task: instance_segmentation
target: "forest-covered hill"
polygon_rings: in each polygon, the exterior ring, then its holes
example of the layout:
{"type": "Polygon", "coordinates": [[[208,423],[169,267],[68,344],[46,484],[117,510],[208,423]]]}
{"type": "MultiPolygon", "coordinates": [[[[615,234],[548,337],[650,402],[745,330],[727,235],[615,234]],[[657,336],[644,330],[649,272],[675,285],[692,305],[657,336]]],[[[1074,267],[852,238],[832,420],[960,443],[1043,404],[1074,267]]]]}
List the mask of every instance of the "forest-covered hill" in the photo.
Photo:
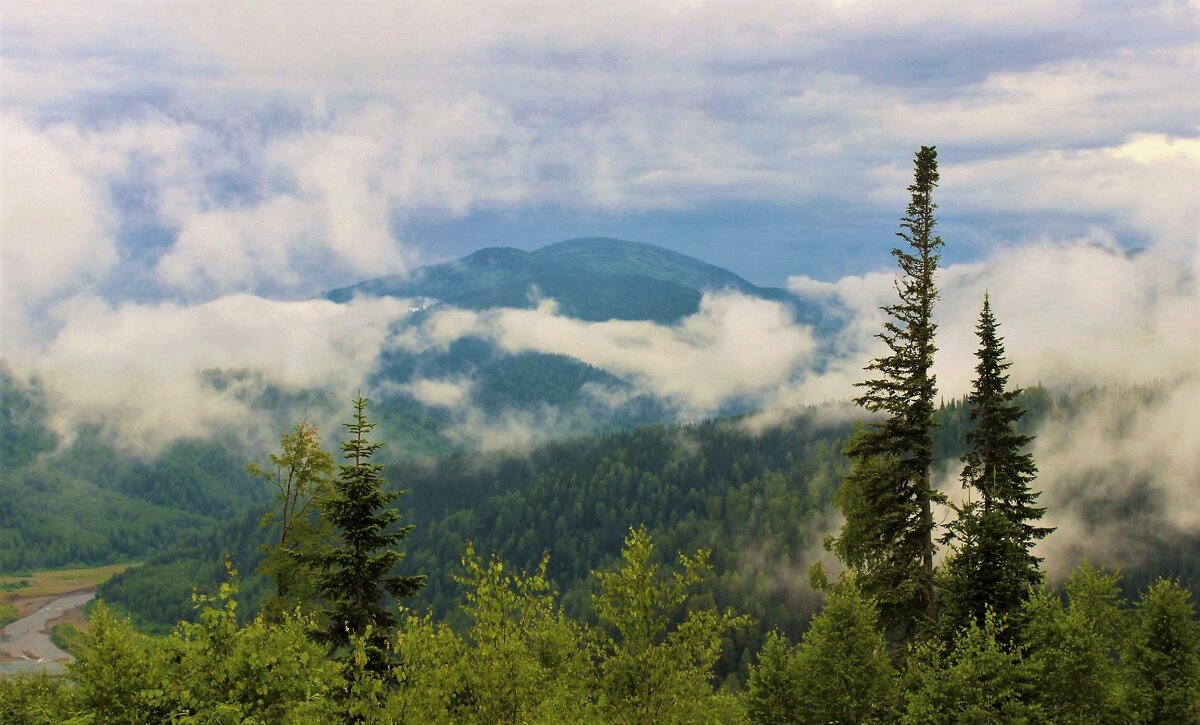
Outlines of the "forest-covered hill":
{"type": "MultiPolygon", "coordinates": [[[[795,319],[825,333],[835,328],[840,318],[816,303],[789,294],[785,289],[758,287],[728,270],[658,246],[609,238],[580,238],[557,243],[529,252],[507,247],[485,248],[458,260],[420,268],[407,275],[378,278],[327,293],[328,299],[343,303],[357,296],[387,296],[411,299],[416,306],[412,315],[396,322],[393,331],[397,338],[421,328],[437,313],[448,308],[479,310],[504,308],[531,309],[543,300],[554,300],[558,315],[588,321],[637,320],[669,325],[697,312],[705,293],[732,293],[781,303],[795,319]]],[[[570,357],[531,351],[513,353],[502,349],[493,341],[467,335],[449,344],[415,352],[401,345],[386,346],[368,383],[372,389],[388,391],[379,401],[389,406],[393,400],[419,404],[404,387],[425,380],[453,380],[469,386],[472,410],[493,421],[508,415],[554,408],[556,424],[568,435],[604,431],[673,419],[664,400],[631,389],[628,380],[570,357]],[[608,403],[600,406],[591,394],[599,390],[608,403]]],[[[422,406],[424,413],[436,417],[453,416],[438,405],[422,406]]],[[[746,410],[735,405],[719,412],[729,415],[746,410]]]]}
{"type": "Polygon", "coordinates": [[[498,307],[532,308],[541,297],[557,300],[561,314],[589,321],[617,319],[674,322],[697,311],[703,293],[730,290],[755,297],[783,301],[793,306],[803,320],[813,322],[820,316],[816,307],[804,305],[781,289],[759,287],[725,269],[656,245],[608,238],[578,238],[552,244],[530,252],[508,247],[488,247],[458,260],[420,268],[408,275],[392,275],[327,292],[328,299],[344,303],[356,295],[401,297],[475,310],[498,307]]]}
{"type": "MultiPolygon", "coordinates": [[[[184,538],[236,517],[249,505],[267,500],[269,493],[245,469],[246,462],[262,454],[233,429],[207,438],[181,438],[160,449],[141,451],[126,446],[103,421],[82,424],[61,435],[51,430],[52,404],[38,379],[21,380],[0,362],[0,528],[0,572],[142,560],[184,538]]],[[[382,409],[385,434],[403,444],[395,447],[397,456],[429,457],[453,449],[439,433],[441,424],[401,399],[382,409]]],[[[318,397],[302,395],[289,398],[276,389],[255,386],[258,392],[249,402],[261,410],[274,411],[281,426],[299,408],[310,411],[327,404],[318,397]]],[[[245,373],[206,370],[201,375],[214,387],[232,384],[245,373]]]]}
{"type": "MultiPolygon", "coordinates": [[[[0,493],[0,571],[142,559],[233,515],[266,495],[243,471],[244,463],[263,454],[240,430],[217,430],[207,437],[178,439],[164,448],[145,451],[120,440],[109,414],[88,417],[86,424],[50,425],[58,413],[39,379],[17,376],[0,360],[0,493]]],[[[555,437],[585,435],[673,420],[665,401],[640,393],[617,375],[566,356],[533,352],[507,353],[486,340],[469,336],[418,352],[386,345],[364,384],[377,392],[374,409],[389,444],[387,460],[420,459],[468,449],[479,441],[459,431],[463,412],[421,402],[405,387],[414,381],[453,379],[470,385],[469,409],[484,428],[521,416],[553,416],[555,437]],[[622,400],[621,405],[598,405],[591,393],[597,389],[622,400]]],[[[407,278],[383,278],[329,293],[331,299],[344,300],[355,294],[400,295],[471,309],[505,306],[529,307],[537,294],[558,300],[561,313],[591,320],[636,319],[670,322],[695,312],[704,292],[730,290],[757,297],[787,301],[797,313],[815,319],[819,314],[777,289],[760,288],[726,270],[660,247],[611,239],[575,239],[527,252],[505,248],[487,248],[458,261],[418,269],[407,278]]],[[[196,370],[197,379],[215,395],[232,396],[280,431],[303,417],[336,417],[339,402],[323,389],[284,390],[248,368],[196,370]]],[[[396,333],[425,321],[427,310],[396,322],[396,333]]]]}
{"type": "MultiPolygon", "coordinates": [[[[546,444],[528,451],[482,455],[453,454],[431,462],[406,462],[385,469],[392,486],[410,491],[398,501],[405,522],[416,524],[404,547],[408,557],[401,570],[428,575],[427,585],[410,604],[454,619],[461,591],[453,576],[460,573],[458,561],[469,540],[481,554],[495,553],[512,566],[532,570],[546,552],[550,553],[548,576],[560,587],[569,613],[585,617],[592,572],[613,562],[630,527],[645,524],[665,552],[711,549],[715,578],[705,590],[712,602],[754,615],[756,626],[738,633],[720,668],[722,672],[744,671],[747,653],[756,652],[767,632],[776,628],[796,638],[820,603],[807,584],[807,566],[822,554],[819,540],[837,525],[830,515],[830,501],[847,468],[842,449],[852,425],[844,410],[832,406],[806,409],[786,423],[760,428],[744,417],[673,426],[658,425],[546,444]]],[[[265,579],[252,575],[262,556],[259,546],[270,538],[257,524],[265,508],[257,506],[227,522],[192,536],[104,585],[100,595],[152,630],[163,631],[178,619],[192,616],[190,593],[194,587],[212,587],[222,576],[224,559],[228,556],[245,576],[242,614],[249,615],[267,592],[265,579]]],[[[1157,552],[1126,570],[1125,584],[1135,591],[1159,575],[1178,575],[1190,586],[1200,585],[1200,538],[1130,528],[1129,546],[1157,552]]],[[[1068,421],[1114,399],[1154,396],[1154,387],[1084,391],[1056,396],[1043,389],[1027,390],[1020,403],[1030,411],[1022,426],[1031,432],[1051,421],[1068,421]]],[[[962,452],[967,419],[963,405],[952,401],[938,410],[935,438],[938,460],[955,460],[962,452]]],[[[1119,496],[1091,503],[1096,524],[1110,525],[1130,505],[1119,496]]]]}

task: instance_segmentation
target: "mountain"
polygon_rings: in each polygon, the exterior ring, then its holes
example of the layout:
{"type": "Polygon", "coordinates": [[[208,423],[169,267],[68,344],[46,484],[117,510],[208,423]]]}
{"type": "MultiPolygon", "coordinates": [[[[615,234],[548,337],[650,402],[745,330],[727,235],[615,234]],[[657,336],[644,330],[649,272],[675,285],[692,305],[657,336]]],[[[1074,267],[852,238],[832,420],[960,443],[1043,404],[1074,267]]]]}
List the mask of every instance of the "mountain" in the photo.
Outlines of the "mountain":
{"type": "MultiPolygon", "coordinates": [[[[62,442],[47,428],[53,404],[37,380],[20,380],[0,361],[0,530],[0,571],[144,558],[235,514],[268,494],[242,467],[263,454],[231,431],[218,431],[211,439],[181,440],[145,459],[124,452],[103,424],[76,430],[62,442]]],[[[392,452],[398,457],[426,458],[468,448],[474,439],[449,429],[469,423],[485,431],[515,418],[518,424],[538,427],[554,437],[584,435],[673,420],[668,406],[610,372],[566,356],[526,352],[510,355],[483,338],[463,337],[448,345],[415,353],[395,348],[385,349],[364,385],[392,452]],[[405,386],[419,380],[468,381],[470,397],[457,410],[420,403],[405,386]]],[[[531,252],[502,248],[486,248],[457,261],[425,267],[404,278],[381,278],[329,293],[330,299],[345,300],[358,293],[438,299],[442,304],[480,309],[497,305],[531,306],[536,294],[559,299],[561,311],[589,319],[645,319],[667,324],[695,311],[705,291],[728,290],[766,298],[782,297],[784,291],[758,287],[729,271],[660,247],[614,239],[574,239],[531,252]]],[[[336,419],[344,402],[323,389],[293,390],[276,387],[261,371],[243,369],[196,370],[199,382],[267,417],[277,431],[287,430],[297,420],[319,416],[336,419]]],[[[398,326],[422,324],[419,313],[396,322],[398,326]]]]}
{"type": "MultiPolygon", "coordinates": [[[[759,287],[730,271],[677,252],[649,244],[609,238],[579,238],[552,244],[531,252],[505,247],[486,248],[454,261],[419,268],[408,275],[386,276],[328,292],[326,298],[343,303],[357,296],[391,296],[418,300],[424,309],[397,323],[397,328],[422,325],[439,305],[478,310],[502,307],[532,308],[542,299],[556,300],[559,314],[587,321],[642,320],[668,325],[697,312],[704,293],[731,292],[786,304],[800,322],[820,323],[821,310],[779,288],[759,287]]],[[[484,338],[463,337],[443,347],[413,353],[394,347],[383,351],[368,385],[373,389],[389,391],[385,406],[394,402],[420,406],[404,389],[424,380],[452,380],[471,384],[470,405],[485,416],[496,420],[512,413],[555,411],[559,435],[575,435],[671,420],[670,405],[651,396],[634,394],[627,381],[610,372],[566,356],[529,352],[510,354],[484,338]],[[598,390],[609,400],[626,400],[618,407],[596,405],[598,390]]],[[[448,419],[456,414],[432,405],[421,410],[430,417],[448,419]]],[[[734,414],[745,409],[733,404],[719,413],[734,414]]]]}
{"type": "Polygon", "coordinates": [[[357,295],[402,297],[435,300],[443,304],[479,310],[496,307],[530,308],[542,297],[557,300],[562,314],[590,321],[614,319],[674,322],[697,311],[703,293],[731,290],[750,296],[788,302],[804,320],[814,316],[815,308],[800,306],[783,289],[758,287],[730,271],[677,252],[649,244],[609,238],[578,238],[552,244],[530,252],[508,247],[485,248],[458,260],[419,268],[409,275],[392,275],[329,291],[326,298],[342,303],[357,295]]]}

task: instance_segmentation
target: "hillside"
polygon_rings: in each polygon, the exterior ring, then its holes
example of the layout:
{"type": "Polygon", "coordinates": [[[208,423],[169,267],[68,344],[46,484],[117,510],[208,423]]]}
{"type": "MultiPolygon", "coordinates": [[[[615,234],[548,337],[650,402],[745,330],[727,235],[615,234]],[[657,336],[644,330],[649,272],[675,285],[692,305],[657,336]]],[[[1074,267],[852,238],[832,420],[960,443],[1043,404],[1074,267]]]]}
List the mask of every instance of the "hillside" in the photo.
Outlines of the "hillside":
{"type": "MultiPolygon", "coordinates": [[[[808,590],[806,568],[820,553],[819,538],[831,530],[830,500],[847,467],[842,451],[851,423],[823,408],[809,408],[787,423],[759,430],[745,426],[742,417],[682,425],[658,425],[546,444],[527,451],[482,455],[458,453],[428,463],[410,462],[385,469],[392,486],[410,491],[398,501],[405,522],[417,525],[405,545],[404,572],[427,574],[427,586],[410,605],[453,618],[460,590],[453,577],[467,540],[482,554],[494,553],[518,568],[533,569],[546,551],[550,553],[549,576],[560,588],[569,612],[586,615],[590,572],[612,563],[630,526],[645,524],[665,552],[712,548],[716,579],[709,588],[715,603],[753,614],[757,625],[738,636],[736,651],[756,651],[764,635],[774,627],[797,637],[820,601],[808,590]]],[[[266,582],[252,573],[262,557],[258,547],[268,537],[256,527],[263,508],[257,506],[225,524],[193,536],[105,585],[100,594],[154,631],[162,631],[179,617],[191,617],[190,592],[219,581],[224,557],[229,555],[246,578],[243,617],[251,614],[266,582]]],[[[1200,584],[1200,537],[1180,537],[1136,524],[1122,530],[1130,547],[1157,552],[1126,568],[1126,587],[1135,592],[1161,573],[1180,576],[1188,587],[1200,584]]],[[[1022,427],[1031,432],[1048,423],[1074,420],[1114,401],[1145,398],[1157,389],[1092,390],[1054,396],[1041,389],[1028,390],[1020,401],[1030,412],[1022,427]]],[[[1130,504],[1109,471],[1080,471],[1081,480],[1043,481],[1042,485],[1091,486],[1109,493],[1089,493],[1089,516],[1097,527],[1118,527],[1130,504]]],[[[963,405],[951,401],[937,412],[937,459],[953,463],[961,453],[968,419],[963,405]]],[[[745,664],[729,660],[723,666],[728,672],[745,664]]],[[[1141,515],[1152,515],[1153,504],[1145,504],[1141,515]]]]}
{"type": "MultiPolygon", "coordinates": [[[[116,439],[115,427],[99,421],[70,432],[69,441],[59,441],[47,422],[57,414],[38,380],[19,380],[0,362],[0,453],[5,464],[0,474],[0,572],[33,567],[101,564],[146,557],[244,509],[266,495],[243,471],[244,464],[263,455],[233,431],[215,431],[211,437],[178,440],[151,455],[133,454],[116,439]]],[[[395,347],[385,347],[364,384],[374,397],[383,435],[389,440],[388,461],[441,455],[473,446],[477,441],[459,430],[468,414],[481,429],[502,425],[516,415],[554,420],[553,437],[593,434],[672,420],[661,400],[634,392],[628,383],[610,372],[566,356],[527,352],[510,355],[485,340],[467,336],[445,346],[414,353],[395,347]],[[423,379],[454,379],[470,385],[467,409],[454,411],[416,399],[405,386],[423,379]],[[599,406],[585,392],[598,389],[625,400],[621,406],[599,406]]],[[[408,278],[381,278],[328,294],[341,301],[353,294],[387,294],[440,300],[442,304],[478,309],[500,305],[530,306],[532,289],[560,300],[563,312],[587,319],[643,319],[666,323],[695,312],[703,292],[730,289],[759,297],[783,298],[782,291],[757,287],[729,271],[660,247],[612,239],[575,239],[528,252],[489,247],[457,261],[418,269],[408,278]]],[[[233,396],[279,431],[301,418],[321,415],[337,420],[342,402],[323,389],[283,389],[252,368],[195,370],[196,379],[215,394],[233,396]]],[[[419,313],[396,325],[419,325],[424,317],[419,313]]]]}
{"type": "MultiPolygon", "coordinates": [[[[412,300],[421,309],[395,325],[396,335],[420,328],[435,312],[449,307],[483,310],[505,307],[529,309],[545,298],[556,300],[558,314],[586,321],[637,320],[669,325],[697,312],[704,293],[730,292],[783,303],[798,320],[833,330],[838,318],[778,288],[758,287],[730,271],[663,247],[609,238],[579,238],[552,244],[530,252],[504,247],[482,249],[459,260],[419,268],[408,275],[383,277],[326,293],[328,299],[343,303],[358,295],[400,297],[412,300]]],[[[507,353],[491,341],[468,335],[446,345],[415,352],[394,345],[383,350],[369,383],[373,389],[387,391],[381,403],[415,405],[427,416],[453,423],[456,414],[437,404],[422,404],[407,387],[425,380],[452,380],[469,388],[471,412],[481,414],[485,426],[512,415],[543,414],[551,408],[561,435],[585,434],[672,420],[668,404],[649,395],[632,393],[627,380],[568,356],[535,352],[507,353]],[[601,390],[606,400],[622,399],[621,406],[599,405],[589,391],[601,390]]],[[[745,406],[720,410],[727,415],[745,411],[745,406]]]]}
{"type": "MultiPolygon", "coordinates": [[[[138,452],[123,446],[112,429],[96,423],[77,426],[69,440],[62,440],[48,427],[53,411],[40,381],[19,379],[0,362],[0,544],[0,573],[75,565],[88,566],[143,559],[183,539],[229,519],[270,495],[244,468],[263,453],[233,431],[217,432],[209,438],[179,438],[158,451],[138,452]]],[[[399,400],[382,410],[381,430],[397,444],[390,453],[395,458],[435,455],[454,449],[440,434],[442,424],[399,400]]],[[[295,416],[310,415],[326,403],[318,391],[288,396],[265,385],[247,403],[275,418],[278,427],[288,426],[295,416]]],[[[211,386],[220,387],[249,374],[242,371],[209,371],[199,373],[211,386]]]]}
{"type": "MultiPolygon", "coordinates": [[[[718,578],[711,590],[717,604],[749,611],[762,624],[740,635],[736,652],[756,651],[764,633],[775,626],[799,633],[819,601],[803,586],[804,573],[794,568],[818,545],[831,495],[844,470],[841,450],[849,423],[828,423],[820,410],[813,408],[786,424],[757,433],[733,418],[688,425],[655,426],[546,444],[529,451],[483,455],[455,454],[429,464],[409,463],[384,470],[393,485],[410,491],[399,502],[404,521],[418,524],[407,543],[404,570],[428,574],[428,584],[412,605],[454,618],[461,587],[453,580],[467,540],[473,540],[481,554],[495,553],[519,568],[533,569],[545,551],[550,553],[549,575],[564,592],[567,609],[578,616],[586,612],[589,572],[613,561],[629,528],[645,522],[663,551],[711,548],[718,578]]],[[[192,618],[190,592],[218,581],[227,555],[244,575],[242,615],[251,616],[265,590],[265,580],[254,575],[267,534],[256,527],[263,508],[257,506],[233,520],[191,537],[108,583],[100,595],[152,631],[164,631],[179,618],[192,618]]],[[[731,660],[723,665],[726,672],[745,667],[745,662],[731,660]]]]}
{"type": "MultiPolygon", "coordinates": [[[[765,299],[789,300],[785,290],[758,287],[730,271],[664,248],[643,243],[607,238],[579,238],[552,244],[531,252],[505,247],[485,248],[458,260],[419,268],[409,275],[378,278],[328,292],[327,298],[342,303],[357,295],[403,297],[477,310],[498,307],[531,308],[539,298],[555,299],[562,314],[596,322],[609,319],[650,320],[669,324],[697,311],[702,293],[730,290],[765,299]]],[[[802,319],[816,319],[816,309],[795,305],[802,319]]]]}

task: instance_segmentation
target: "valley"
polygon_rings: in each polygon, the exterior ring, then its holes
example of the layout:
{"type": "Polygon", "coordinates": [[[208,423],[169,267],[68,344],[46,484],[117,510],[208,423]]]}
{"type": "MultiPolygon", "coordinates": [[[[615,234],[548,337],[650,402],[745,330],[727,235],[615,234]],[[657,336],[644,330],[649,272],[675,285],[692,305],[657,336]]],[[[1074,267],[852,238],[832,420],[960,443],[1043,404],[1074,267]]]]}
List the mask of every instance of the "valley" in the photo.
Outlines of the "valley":
{"type": "Polygon", "coordinates": [[[81,569],[35,571],[19,575],[0,577],[0,608],[10,613],[0,630],[0,677],[21,673],[38,673],[59,674],[63,672],[62,664],[71,657],[51,640],[51,631],[61,623],[84,624],[82,609],[94,598],[97,586],[128,568],[128,564],[81,569]]]}

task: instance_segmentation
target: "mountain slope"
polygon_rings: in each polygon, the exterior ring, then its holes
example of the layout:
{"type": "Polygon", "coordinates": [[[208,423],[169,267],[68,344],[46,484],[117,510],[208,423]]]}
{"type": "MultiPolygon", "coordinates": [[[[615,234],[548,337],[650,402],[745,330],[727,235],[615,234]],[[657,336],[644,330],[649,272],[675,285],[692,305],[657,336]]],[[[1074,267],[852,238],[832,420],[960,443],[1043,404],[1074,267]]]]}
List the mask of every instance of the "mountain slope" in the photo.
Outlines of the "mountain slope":
{"type": "MultiPolygon", "coordinates": [[[[419,268],[408,275],[383,277],[329,292],[327,298],[342,303],[358,295],[406,297],[426,308],[396,323],[398,328],[421,327],[440,306],[482,310],[503,307],[530,309],[546,298],[556,300],[558,314],[587,321],[636,320],[671,325],[697,312],[704,294],[728,292],[780,302],[790,308],[798,321],[816,324],[821,318],[819,307],[802,301],[781,289],[759,287],[730,271],[677,252],[649,244],[609,238],[579,238],[552,244],[531,252],[501,247],[483,249],[458,260],[419,268]]],[[[669,403],[647,394],[631,394],[630,381],[572,358],[533,352],[511,355],[489,340],[469,337],[416,353],[396,345],[383,350],[369,384],[375,390],[400,391],[379,400],[386,407],[424,381],[453,381],[455,385],[470,384],[470,404],[488,420],[501,420],[507,415],[543,414],[549,409],[560,423],[558,435],[577,434],[670,420],[669,403]],[[621,407],[597,405],[596,392],[607,400],[628,399],[621,407]]],[[[435,406],[423,408],[430,416],[446,418],[461,415],[435,406]]],[[[743,409],[735,404],[721,413],[736,413],[743,409]]],[[[414,397],[405,402],[420,406],[414,397]]]]}
{"type": "MultiPolygon", "coordinates": [[[[357,295],[422,298],[471,309],[498,307],[531,308],[539,298],[555,298],[562,313],[585,320],[632,319],[670,323],[697,311],[702,293],[729,290],[756,297],[791,302],[784,290],[758,287],[732,272],[665,248],[637,242],[606,238],[579,238],[548,245],[530,253],[513,248],[486,248],[458,260],[419,268],[409,276],[392,275],[328,292],[327,298],[342,303],[357,295]]],[[[812,315],[814,310],[793,305],[801,315],[812,315]]]]}

